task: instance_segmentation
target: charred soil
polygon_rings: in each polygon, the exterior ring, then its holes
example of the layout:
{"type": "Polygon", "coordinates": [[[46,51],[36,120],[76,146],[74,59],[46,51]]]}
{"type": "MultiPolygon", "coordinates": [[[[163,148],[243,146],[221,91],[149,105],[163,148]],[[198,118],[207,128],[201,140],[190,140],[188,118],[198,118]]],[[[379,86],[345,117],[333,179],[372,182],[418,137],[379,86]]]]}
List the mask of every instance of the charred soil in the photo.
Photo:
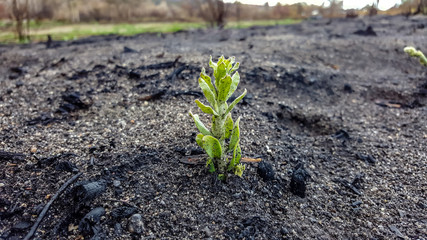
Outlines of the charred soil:
{"type": "Polygon", "coordinates": [[[0,239],[18,239],[26,235],[44,207],[65,182],[78,173],[83,173],[54,202],[34,235],[36,239],[203,239],[423,239],[427,238],[427,145],[427,70],[404,53],[403,48],[409,44],[427,52],[427,18],[418,16],[408,18],[379,16],[374,18],[319,20],[288,26],[260,27],[237,30],[193,31],[170,34],[147,34],[130,37],[111,36],[95,37],[69,42],[53,42],[42,44],[0,46],[0,239]],[[247,89],[249,93],[234,110],[233,117],[242,116],[240,123],[242,152],[245,157],[262,158],[263,163],[245,163],[246,169],[242,178],[231,176],[226,183],[220,182],[201,164],[189,164],[188,158],[198,158],[202,152],[195,142],[197,132],[187,111],[199,112],[193,100],[203,97],[196,81],[202,67],[208,67],[209,54],[216,58],[222,54],[235,57],[240,63],[241,82],[236,95],[247,89]]]}

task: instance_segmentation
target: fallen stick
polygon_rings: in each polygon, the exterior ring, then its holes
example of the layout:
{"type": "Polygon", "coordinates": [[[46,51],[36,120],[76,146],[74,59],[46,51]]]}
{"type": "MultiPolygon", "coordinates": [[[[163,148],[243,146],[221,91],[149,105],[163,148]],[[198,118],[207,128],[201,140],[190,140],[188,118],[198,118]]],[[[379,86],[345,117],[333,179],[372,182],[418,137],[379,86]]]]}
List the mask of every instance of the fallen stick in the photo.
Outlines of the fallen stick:
{"type": "Polygon", "coordinates": [[[36,221],[32,227],[29,233],[25,236],[24,240],[28,240],[31,239],[49,209],[52,204],[67,187],[72,183],[79,177],[83,174],[82,173],[78,173],[75,175],[61,186],[61,187],[55,194],[52,198],[46,205],[38,217],[36,221]]]}

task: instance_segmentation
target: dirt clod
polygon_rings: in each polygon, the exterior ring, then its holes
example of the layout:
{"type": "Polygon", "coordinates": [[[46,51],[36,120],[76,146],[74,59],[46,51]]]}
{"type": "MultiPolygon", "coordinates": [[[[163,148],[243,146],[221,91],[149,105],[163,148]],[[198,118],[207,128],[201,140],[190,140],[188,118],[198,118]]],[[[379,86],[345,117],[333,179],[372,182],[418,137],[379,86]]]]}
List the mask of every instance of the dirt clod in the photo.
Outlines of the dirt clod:
{"type": "Polygon", "coordinates": [[[307,183],[306,182],[309,178],[310,177],[309,173],[305,170],[304,165],[300,163],[294,168],[291,179],[290,186],[290,191],[294,194],[300,197],[304,198],[306,195],[306,188],[307,183]]]}
{"type": "Polygon", "coordinates": [[[275,172],[271,164],[267,162],[263,161],[261,161],[258,165],[258,167],[257,172],[260,177],[265,181],[269,181],[273,180],[275,176],[275,172]]]}

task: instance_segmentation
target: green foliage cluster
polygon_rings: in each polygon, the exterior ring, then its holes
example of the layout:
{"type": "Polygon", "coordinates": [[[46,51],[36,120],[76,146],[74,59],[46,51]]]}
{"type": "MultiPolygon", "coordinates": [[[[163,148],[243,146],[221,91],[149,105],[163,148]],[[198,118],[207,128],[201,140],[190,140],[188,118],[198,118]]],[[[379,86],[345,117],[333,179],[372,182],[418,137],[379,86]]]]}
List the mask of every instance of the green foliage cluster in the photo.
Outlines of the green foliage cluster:
{"type": "Polygon", "coordinates": [[[408,46],[408,47],[403,48],[405,49],[403,50],[411,56],[414,57],[419,58],[420,64],[427,67],[427,59],[423,53],[421,51],[417,50],[413,47],[408,46]]]}
{"type": "Polygon", "coordinates": [[[211,128],[209,129],[204,125],[197,114],[188,113],[194,120],[196,126],[200,132],[196,138],[197,144],[204,149],[208,156],[208,159],[206,164],[210,172],[218,172],[218,179],[225,180],[229,171],[241,177],[245,168],[240,162],[241,157],[240,136],[240,131],[239,127],[240,117],[234,122],[230,112],[236,105],[246,94],[246,90],[229,105],[227,101],[235,91],[240,81],[240,76],[237,70],[240,64],[235,62],[235,58],[231,57],[226,59],[222,55],[215,64],[212,60],[211,56],[209,65],[213,70],[213,79],[205,73],[207,71],[203,68],[198,81],[200,86],[209,105],[205,105],[197,99],[195,101],[197,105],[203,112],[212,116],[211,128]]]}

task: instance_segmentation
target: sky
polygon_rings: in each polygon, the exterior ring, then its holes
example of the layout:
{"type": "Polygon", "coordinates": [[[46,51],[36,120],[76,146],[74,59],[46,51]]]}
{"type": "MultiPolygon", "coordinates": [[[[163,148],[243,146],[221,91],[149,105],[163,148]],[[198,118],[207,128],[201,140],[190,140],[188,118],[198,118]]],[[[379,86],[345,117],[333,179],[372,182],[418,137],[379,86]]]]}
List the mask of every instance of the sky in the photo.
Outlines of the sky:
{"type": "MultiPolygon", "coordinates": [[[[270,6],[274,6],[279,2],[282,4],[291,4],[299,2],[305,2],[309,4],[321,5],[324,1],[326,6],[329,1],[325,0],[307,0],[303,1],[299,0],[239,0],[239,2],[247,4],[251,4],[264,5],[266,1],[267,2],[268,2],[270,6]]],[[[346,9],[358,8],[362,8],[369,4],[370,6],[374,1],[376,4],[376,0],[344,0],[343,3],[343,8],[346,9]]],[[[378,6],[380,10],[386,10],[392,7],[396,4],[400,4],[402,0],[380,0],[379,2],[379,6],[378,6]]],[[[223,0],[226,2],[235,2],[235,0],[223,0]]]]}

